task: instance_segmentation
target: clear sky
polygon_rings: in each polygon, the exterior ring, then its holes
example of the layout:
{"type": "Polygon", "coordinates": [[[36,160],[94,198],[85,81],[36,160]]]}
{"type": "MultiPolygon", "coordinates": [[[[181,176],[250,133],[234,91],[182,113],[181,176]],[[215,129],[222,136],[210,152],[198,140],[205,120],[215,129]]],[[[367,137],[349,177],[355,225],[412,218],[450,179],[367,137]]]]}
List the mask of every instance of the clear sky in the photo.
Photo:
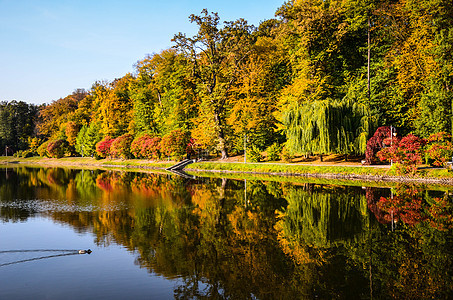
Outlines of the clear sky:
{"type": "Polygon", "coordinates": [[[259,25],[260,21],[273,18],[276,10],[283,4],[285,0],[230,0],[226,1],[210,0],[108,0],[0,0],[0,101],[18,100],[36,104],[47,103],[70,94],[77,88],[89,89],[96,80],[112,80],[134,71],[133,65],[148,54],[157,53],[172,46],[171,40],[174,34],[182,32],[192,36],[197,28],[189,22],[188,16],[193,13],[198,15],[203,8],[219,13],[222,22],[244,18],[252,25],[259,25]]]}

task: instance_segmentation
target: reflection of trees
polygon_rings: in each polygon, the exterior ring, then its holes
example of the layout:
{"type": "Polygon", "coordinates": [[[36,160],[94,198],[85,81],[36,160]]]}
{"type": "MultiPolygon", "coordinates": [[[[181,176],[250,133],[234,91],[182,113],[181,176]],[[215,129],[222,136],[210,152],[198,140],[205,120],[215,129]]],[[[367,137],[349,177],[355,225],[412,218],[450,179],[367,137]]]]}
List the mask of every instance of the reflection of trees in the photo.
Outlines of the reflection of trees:
{"type": "Polygon", "coordinates": [[[375,293],[387,294],[392,298],[419,299],[440,298],[451,298],[453,289],[452,281],[449,272],[452,266],[452,259],[451,220],[452,206],[448,198],[448,192],[434,191],[427,191],[413,185],[398,185],[392,192],[375,189],[367,188],[367,196],[368,204],[380,223],[374,224],[371,230],[370,245],[373,245],[371,255],[366,244],[359,245],[349,249],[351,257],[365,266],[372,262],[372,276],[375,293]],[[394,221],[398,221],[396,229],[392,231],[389,226],[382,226],[392,221],[392,215],[394,221]]]}
{"type": "Polygon", "coordinates": [[[358,266],[348,264],[343,255],[344,247],[365,241],[368,224],[368,218],[365,199],[360,188],[351,187],[327,186],[308,184],[301,186],[286,185],[284,189],[284,196],[289,205],[279,214],[279,220],[276,225],[280,247],[288,256],[292,257],[297,271],[301,277],[300,285],[305,286],[305,295],[310,296],[316,295],[322,298],[336,298],[340,297],[357,298],[367,290],[366,278],[358,266]]]}
{"type": "Polygon", "coordinates": [[[0,177],[0,200],[3,204],[0,210],[0,218],[4,221],[14,221],[25,220],[35,212],[32,206],[28,209],[21,208],[16,199],[30,200],[35,198],[35,191],[42,188],[43,186],[42,182],[37,179],[36,176],[38,169],[18,168],[3,168],[0,177]],[[28,176],[29,171],[34,171],[35,176],[28,176]]]}
{"type": "Polygon", "coordinates": [[[392,231],[386,226],[379,224],[374,224],[371,233],[370,244],[372,248],[370,253],[366,244],[358,245],[350,249],[350,257],[365,267],[369,267],[370,261],[372,266],[372,284],[375,295],[385,295],[389,298],[402,299],[426,299],[451,298],[453,290],[452,280],[449,274],[452,267],[452,243],[444,233],[432,228],[425,223],[414,226],[399,224],[397,230],[392,231]]]}
{"type": "MultiPolygon", "coordinates": [[[[1,201],[8,199],[51,199],[59,208],[70,205],[68,209],[55,209],[43,212],[58,222],[69,224],[79,231],[92,231],[98,244],[118,243],[136,254],[136,264],[166,278],[182,278],[183,283],[174,289],[176,298],[289,298],[368,298],[371,294],[385,298],[417,298],[448,297],[453,289],[448,271],[452,267],[451,204],[445,193],[421,191],[405,198],[408,203],[411,197],[420,200],[421,208],[417,210],[423,217],[422,221],[409,226],[400,221],[395,232],[386,225],[388,213],[379,202],[382,197],[388,197],[391,191],[380,189],[367,189],[366,196],[361,188],[308,184],[297,186],[275,182],[247,181],[246,192],[243,181],[206,179],[191,181],[178,177],[126,172],[19,168],[8,174],[10,184],[5,184],[5,178],[0,178],[1,201]],[[372,213],[380,215],[381,224],[368,216],[367,203],[372,213]]],[[[6,220],[26,218],[40,210],[19,210],[6,206],[1,209],[0,215],[6,220]]],[[[393,196],[404,197],[397,188],[393,196]]]]}
{"type": "Polygon", "coordinates": [[[288,206],[283,212],[281,217],[282,221],[282,229],[284,234],[298,241],[302,241],[306,244],[318,247],[327,247],[333,244],[346,242],[357,239],[363,239],[364,230],[367,226],[368,222],[365,197],[359,192],[359,188],[343,187],[345,188],[335,187],[318,186],[314,187],[308,184],[308,187],[290,186],[286,189],[286,193],[285,197],[288,202],[288,206]]]}
{"type": "Polygon", "coordinates": [[[425,223],[440,230],[452,229],[453,223],[453,206],[449,198],[449,192],[433,191],[427,191],[418,186],[404,184],[401,184],[395,187],[390,196],[388,192],[384,195],[380,193],[374,188],[367,188],[367,199],[369,207],[379,221],[384,224],[388,223],[401,221],[405,224],[410,225],[415,225],[421,222],[425,223]]]}

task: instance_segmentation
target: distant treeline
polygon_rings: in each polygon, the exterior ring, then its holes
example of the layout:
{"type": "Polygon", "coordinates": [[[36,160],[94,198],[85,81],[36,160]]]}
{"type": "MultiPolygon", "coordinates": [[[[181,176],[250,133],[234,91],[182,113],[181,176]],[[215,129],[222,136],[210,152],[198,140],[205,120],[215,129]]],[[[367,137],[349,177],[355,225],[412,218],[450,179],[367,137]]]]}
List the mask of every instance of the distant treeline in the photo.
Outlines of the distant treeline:
{"type": "Polygon", "coordinates": [[[126,135],[131,140],[147,134],[150,139],[154,137],[164,138],[177,130],[199,147],[225,156],[243,151],[245,142],[256,150],[263,150],[275,144],[284,145],[288,153],[363,154],[368,140],[379,126],[395,126],[401,136],[411,132],[422,138],[438,132],[452,133],[453,41],[453,5],[451,0],[344,0],[340,1],[316,0],[295,0],[284,3],[276,12],[276,18],[264,21],[257,27],[250,25],[244,20],[221,22],[218,14],[204,10],[198,15],[190,15],[190,21],[198,26],[198,34],[189,37],[180,32],[173,37],[174,47],[146,57],[135,64],[135,71],[111,82],[95,82],[89,90],[78,90],[66,97],[38,107],[20,102],[2,103],[0,109],[0,146],[16,150],[36,149],[45,141],[64,140],[71,154],[94,153],[97,142],[126,135]]]}

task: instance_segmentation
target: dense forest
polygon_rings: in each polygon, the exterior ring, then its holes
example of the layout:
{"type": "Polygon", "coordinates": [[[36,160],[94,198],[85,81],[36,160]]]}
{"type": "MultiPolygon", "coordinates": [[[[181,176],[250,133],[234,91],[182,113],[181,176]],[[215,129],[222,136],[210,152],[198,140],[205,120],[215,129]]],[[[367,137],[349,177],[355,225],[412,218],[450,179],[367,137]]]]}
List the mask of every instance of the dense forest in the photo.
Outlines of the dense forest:
{"type": "Polygon", "coordinates": [[[241,19],[223,22],[217,13],[204,10],[198,15],[189,15],[189,21],[197,25],[198,33],[192,37],[180,32],[174,36],[172,48],[146,57],[136,63],[134,72],[110,82],[95,82],[89,90],[76,89],[73,94],[39,107],[21,102],[2,102],[0,106],[0,148],[12,151],[25,150],[29,153],[40,153],[39,146],[51,152],[64,144],[64,154],[107,156],[116,153],[118,157],[152,157],[176,155],[187,148],[173,145],[180,143],[219,154],[223,158],[244,151],[244,139],[252,149],[259,151],[282,147],[290,154],[364,154],[368,140],[379,126],[394,126],[401,135],[412,133],[422,138],[441,132],[452,133],[453,97],[450,90],[453,85],[453,4],[448,0],[292,0],[284,3],[276,12],[274,19],[264,21],[256,27],[241,19]],[[102,149],[112,147],[117,150],[107,153],[102,149]]]}

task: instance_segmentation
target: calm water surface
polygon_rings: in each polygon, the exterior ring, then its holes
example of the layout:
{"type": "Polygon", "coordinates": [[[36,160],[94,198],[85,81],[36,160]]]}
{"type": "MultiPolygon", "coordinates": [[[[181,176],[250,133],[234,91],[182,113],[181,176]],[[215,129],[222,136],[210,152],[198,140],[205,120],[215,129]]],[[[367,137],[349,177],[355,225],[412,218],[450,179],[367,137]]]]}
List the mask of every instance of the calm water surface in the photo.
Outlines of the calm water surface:
{"type": "Polygon", "coordinates": [[[372,299],[433,298],[448,299],[453,297],[453,238],[453,217],[452,192],[447,189],[430,190],[420,186],[398,185],[391,189],[307,182],[283,183],[275,181],[201,178],[191,179],[159,174],[51,168],[20,167],[0,169],[0,299],[211,299],[372,299]],[[92,249],[92,254],[78,254],[78,249],[92,249]]]}

